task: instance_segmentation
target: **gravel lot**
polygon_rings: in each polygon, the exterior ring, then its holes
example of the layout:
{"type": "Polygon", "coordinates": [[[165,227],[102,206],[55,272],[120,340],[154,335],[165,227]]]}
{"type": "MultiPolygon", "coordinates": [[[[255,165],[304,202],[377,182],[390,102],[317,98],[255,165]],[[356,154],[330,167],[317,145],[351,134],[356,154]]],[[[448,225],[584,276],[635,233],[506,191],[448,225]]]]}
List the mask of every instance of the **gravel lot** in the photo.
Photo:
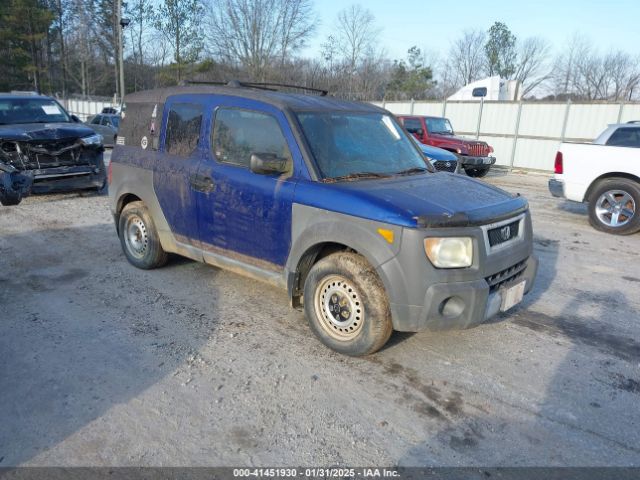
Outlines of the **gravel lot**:
{"type": "Polygon", "coordinates": [[[479,465],[486,466],[555,465],[640,465],[640,235],[614,238],[589,228],[585,207],[551,198],[543,175],[494,173],[486,181],[525,195],[531,203],[540,271],[535,289],[512,314],[471,330],[440,333],[395,334],[386,349],[366,359],[347,358],[329,351],[314,338],[301,312],[289,309],[285,292],[212,267],[177,258],[162,270],[140,271],[129,265],[122,254],[104,196],[77,194],[30,197],[17,207],[0,209],[0,467],[18,465],[96,466],[333,465],[479,465]]]}

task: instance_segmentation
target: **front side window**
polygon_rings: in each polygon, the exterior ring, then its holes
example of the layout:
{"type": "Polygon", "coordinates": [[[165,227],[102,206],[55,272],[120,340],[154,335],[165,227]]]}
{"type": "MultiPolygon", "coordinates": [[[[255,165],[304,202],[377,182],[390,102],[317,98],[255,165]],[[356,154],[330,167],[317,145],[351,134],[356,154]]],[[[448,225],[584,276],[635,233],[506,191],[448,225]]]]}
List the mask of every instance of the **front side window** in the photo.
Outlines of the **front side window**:
{"type": "Polygon", "coordinates": [[[291,155],[278,121],[271,115],[259,112],[239,109],[221,108],[216,111],[212,142],[214,154],[219,162],[226,163],[248,168],[252,154],[268,154],[284,159],[291,159],[291,155]]]}
{"type": "Polygon", "coordinates": [[[426,124],[428,132],[432,134],[436,134],[453,135],[454,133],[452,126],[447,118],[427,117],[426,120],[426,124]]]}
{"type": "Polygon", "coordinates": [[[391,116],[380,113],[366,113],[304,112],[297,115],[303,131],[318,166],[324,178],[332,178],[362,174],[394,175],[413,169],[426,169],[427,165],[413,143],[391,116]]]}
{"type": "Polygon", "coordinates": [[[196,148],[199,140],[203,113],[203,108],[200,104],[186,103],[174,103],[169,110],[167,122],[165,144],[165,151],[170,154],[185,157],[189,156],[196,148]]]}
{"type": "Polygon", "coordinates": [[[624,127],[622,128],[618,128],[611,136],[607,142],[607,145],[612,146],[633,147],[637,148],[640,147],[640,128],[632,128],[624,127]]]}
{"type": "Polygon", "coordinates": [[[415,134],[422,130],[422,125],[419,119],[411,118],[407,119],[404,119],[403,123],[405,127],[406,130],[410,133],[415,134]]]}

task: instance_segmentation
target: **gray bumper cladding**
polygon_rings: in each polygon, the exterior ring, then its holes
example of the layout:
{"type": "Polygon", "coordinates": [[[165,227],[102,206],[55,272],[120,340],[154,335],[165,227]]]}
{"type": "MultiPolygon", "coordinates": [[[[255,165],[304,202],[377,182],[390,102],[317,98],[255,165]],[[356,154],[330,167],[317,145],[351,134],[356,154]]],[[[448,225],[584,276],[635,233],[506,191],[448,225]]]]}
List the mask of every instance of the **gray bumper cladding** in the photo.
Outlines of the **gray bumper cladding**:
{"type": "Polygon", "coordinates": [[[552,196],[561,198],[565,197],[564,190],[564,182],[554,179],[550,179],[548,183],[548,187],[550,192],[552,196]]]}
{"type": "Polygon", "coordinates": [[[438,330],[464,329],[479,325],[500,313],[504,294],[507,289],[525,280],[525,295],[532,289],[537,271],[538,261],[536,257],[530,256],[526,261],[526,267],[518,276],[503,284],[496,290],[491,289],[488,282],[484,279],[464,282],[452,282],[436,284],[429,287],[426,292],[423,305],[392,305],[392,313],[409,321],[402,322],[401,328],[395,328],[405,331],[438,330]]]}

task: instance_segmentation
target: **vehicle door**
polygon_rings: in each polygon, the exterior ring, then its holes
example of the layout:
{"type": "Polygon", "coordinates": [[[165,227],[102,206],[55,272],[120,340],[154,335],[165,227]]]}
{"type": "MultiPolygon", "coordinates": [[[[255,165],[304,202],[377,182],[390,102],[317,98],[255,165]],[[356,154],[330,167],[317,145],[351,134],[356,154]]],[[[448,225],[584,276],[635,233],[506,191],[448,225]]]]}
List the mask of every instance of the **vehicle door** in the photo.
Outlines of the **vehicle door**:
{"type": "MultiPolygon", "coordinates": [[[[163,113],[159,152],[154,169],[154,189],[166,219],[177,241],[182,244],[193,245],[198,239],[198,234],[196,192],[202,187],[195,179],[199,163],[202,159],[206,142],[202,142],[204,106],[196,99],[177,96],[168,98],[163,113]]],[[[142,148],[151,148],[144,136],[142,148]]]]}
{"type": "Polygon", "coordinates": [[[216,99],[213,109],[212,122],[209,135],[210,147],[199,171],[200,181],[211,183],[211,191],[201,191],[198,197],[199,225],[201,244],[206,254],[223,255],[265,270],[280,271],[286,262],[291,244],[292,201],[296,182],[296,173],[301,167],[303,160],[285,115],[278,109],[262,102],[232,97],[221,96],[216,99]],[[251,155],[284,160],[288,166],[285,173],[255,173],[251,168],[251,155]]]}

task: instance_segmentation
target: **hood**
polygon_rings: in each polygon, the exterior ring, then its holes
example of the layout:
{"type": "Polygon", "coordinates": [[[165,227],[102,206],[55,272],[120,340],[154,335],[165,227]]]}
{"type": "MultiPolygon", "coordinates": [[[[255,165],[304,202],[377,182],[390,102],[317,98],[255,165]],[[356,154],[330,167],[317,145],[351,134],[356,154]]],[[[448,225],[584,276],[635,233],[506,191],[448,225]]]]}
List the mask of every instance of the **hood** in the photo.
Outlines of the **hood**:
{"type": "Polygon", "coordinates": [[[411,227],[441,227],[466,226],[486,224],[516,215],[528,209],[528,202],[523,198],[469,177],[446,173],[431,174],[426,173],[410,176],[402,176],[385,179],[371,179],[330,184],[314,183],[325,192],[312,189],[297,189],[296,194],[297,201],[319,208],[387,223],[411,227]]]}
{"type": "Polygon", "coordinates": [[[76,123],[34,123],[32,124],[24,124],[0,125],[0,140],[25,141],[39,141],[56,140],[72,138],[78,138],[93,135],[94,131],[82,124],[76,123]]]}
{"type": "Polygon", "coordinates": [[[446,143],[456,144],[458,145],[463,144],[480,143],[485,144],[486,142],[481,141],[470,138],[467,138],[455,135],[430,134],[430,137],[437,138],[439,142],[446,143]]]}
{"type": "Polygon", "coordinates": [[[436,147],[430,146],[420,143],[419,146],[423,154],[433,160],[438,161],[457,161],[456,155],[446,150],[436,147]]]}

